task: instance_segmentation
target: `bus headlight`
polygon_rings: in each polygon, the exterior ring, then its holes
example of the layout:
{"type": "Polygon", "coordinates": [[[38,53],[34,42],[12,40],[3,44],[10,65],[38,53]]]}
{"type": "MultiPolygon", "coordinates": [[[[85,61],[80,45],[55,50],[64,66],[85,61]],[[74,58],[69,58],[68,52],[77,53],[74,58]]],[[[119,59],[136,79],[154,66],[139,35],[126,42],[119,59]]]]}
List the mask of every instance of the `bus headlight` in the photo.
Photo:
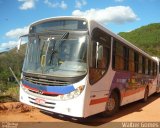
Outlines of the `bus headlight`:
{"type": "Polygon", "coordinates": [[[26,93],[28,91],[27,87],[26,89],[21,83],[21,87],[26,93]]]}
{"type": "Polygon", "coordinates": [[[74,90],[74,91],[67,94],[61,95],[58,97],[62,100],[65,100],[72,99],[80,95],[84,89],[84,85],[83,85],[81,86],[80,86],[74,90]]]}

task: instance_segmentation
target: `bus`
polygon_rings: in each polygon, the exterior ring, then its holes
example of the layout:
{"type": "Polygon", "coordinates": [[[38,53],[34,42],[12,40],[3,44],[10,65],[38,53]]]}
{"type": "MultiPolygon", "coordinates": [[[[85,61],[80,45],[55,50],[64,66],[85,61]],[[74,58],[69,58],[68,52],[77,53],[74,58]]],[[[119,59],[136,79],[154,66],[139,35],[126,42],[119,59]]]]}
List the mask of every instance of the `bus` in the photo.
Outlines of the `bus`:
{"type": "Polygon", "coordinates": [[[113,33],[95,21],[93,20],[81,17],[70,17],[61,17],[49,18],[38,21],[30,25],[28,34],[20,37],[21,41],[27,43],[26,53],[22,70],[20,85],[20,102],[30,105],[49,112],[76,118],[85,118],[95,114],[101,113],[104,115],[110,116],[114,114],[118,111],[119,107],[141,99],[145,102],[151,94],[158,92],[159,84],[159,59],[154,58],[129,42],[121,37],[113,33]]]}

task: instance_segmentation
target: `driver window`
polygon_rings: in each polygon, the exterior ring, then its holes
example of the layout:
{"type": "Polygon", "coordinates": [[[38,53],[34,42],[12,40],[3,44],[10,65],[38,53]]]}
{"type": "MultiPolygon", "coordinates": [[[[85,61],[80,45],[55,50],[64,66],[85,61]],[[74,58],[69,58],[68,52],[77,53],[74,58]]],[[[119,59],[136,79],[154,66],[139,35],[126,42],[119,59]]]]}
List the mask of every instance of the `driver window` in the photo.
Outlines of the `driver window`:
{"type": "Polygon", "coordinates": [[[91,57],[90,57],[91,59],[89,72],[89,76],[90,84],[93,84],[102,78],[105,74],[108,69],[110,60],[110,51],[111,37],[107,34],[101,30],[97,28],[94,30],[93,31],[92,36],[91,51],[90,49],[91,53],[91,57]]]}

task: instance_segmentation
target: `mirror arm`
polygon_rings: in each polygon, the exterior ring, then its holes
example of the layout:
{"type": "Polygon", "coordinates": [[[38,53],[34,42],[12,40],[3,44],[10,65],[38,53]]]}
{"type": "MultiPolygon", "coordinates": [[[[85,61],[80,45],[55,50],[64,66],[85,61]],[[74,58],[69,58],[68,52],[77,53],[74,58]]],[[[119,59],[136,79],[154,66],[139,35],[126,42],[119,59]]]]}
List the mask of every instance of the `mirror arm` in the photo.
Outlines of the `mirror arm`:
{"type": "Polygon", "coordinates": [[[22,38],[20,36],[19,38],[17,48],[17,54],[19,50],[21,45],[22,38]]]}

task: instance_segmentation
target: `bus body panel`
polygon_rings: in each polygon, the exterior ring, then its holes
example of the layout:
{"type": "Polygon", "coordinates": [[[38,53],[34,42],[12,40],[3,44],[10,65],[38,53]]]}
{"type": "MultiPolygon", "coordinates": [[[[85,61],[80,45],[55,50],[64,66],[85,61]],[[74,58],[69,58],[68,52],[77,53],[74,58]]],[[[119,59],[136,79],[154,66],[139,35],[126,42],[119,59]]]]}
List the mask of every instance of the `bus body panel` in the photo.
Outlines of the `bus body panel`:
{"type": "Polygon", "coordinates": [[[75,84],[81,85],[85,85],[85,87],[82,93],[77,97],[72,99],[64,100],[54,100],[54,98],[37,94],[35,94],[29,91],[28,90],[24,91],[22,83],[21,82],[20,93],[20,101],[24,103],[32,106],[37,107],[41,109],[56,113],[70,116],[77,117],[84,117],[84,100],[83,100],[85,96],[86,90],[86,79],[87,77],[84,78],[84,79],[77,83],[75,84]]]}
{"type": "Polygon", "coordinates": [[[109,95],[110,91],[111,85],[113,78],[115,72],[110,69],[109,69],[107,73],[102,77],[100,81],[99,81],[93,85],[90,85],[90,99],[89,108],[88,110],[90,114],[91,115],[102,112],[105,110],[106,104],[110,94],[109,95]]]}
{"type": "MultiPolygon", "coordinates": [[[[105,73],[102,78],[93,84],[92,85],[90,84],[89,75],[93,75],[89,73],[89,66],[86,68],[88,68],[88,72],[84,79],[76,83],[73,83],[74,87],[78,86],[79,85],[85,85],[84,89],[81,94],[77,97],[72,99],[64,100],[55,100],[50,96],[44,96],[37,94],[33,94],[32,92],[24,91],[22,83],[21,82],[20,91],[20,101],[26,104],[33,106],[52,112],[70,116],[77,117],[86,117],[105,111],[107,102],[112,92],[116,89],[120,92],[119,98],[120,102],[120,106],[145,98],[144,97],[146,87],[149,87],[149,96],[154,93],[155,93],[157,88],[158,82],[157,82],[160,77],[156,76],[155,77],[147,75],[144,75],[128,71],[122,71],[114,70],[112,67],[113,38],[120,40],[122,44],[124,44],[133,49],[139,53],[145,56],[154,61],[156,60],[152,58],[152,57],[124,39],[110,31],[94,21],[87,19],[85,20],[88,21],[88,31],[90,39],[89,39],[91,42],[92,32],[96,27],[102,30],[111,36],[111,44],[110,57],[110,61],[108,69],[105,73]]],[[[35,25],[42,22],[54,20],[59,19],[65,19],[69,17],[61,17],[59,18],[55,18],[47,19],[33,23],[32,25],[35,25]]],[[[85,19],[83,18],[71,17],[68,19],[85,19]]],[[[86,61],[90,61],[89,55],[88,54],[88,60],[86,61]]]]}

